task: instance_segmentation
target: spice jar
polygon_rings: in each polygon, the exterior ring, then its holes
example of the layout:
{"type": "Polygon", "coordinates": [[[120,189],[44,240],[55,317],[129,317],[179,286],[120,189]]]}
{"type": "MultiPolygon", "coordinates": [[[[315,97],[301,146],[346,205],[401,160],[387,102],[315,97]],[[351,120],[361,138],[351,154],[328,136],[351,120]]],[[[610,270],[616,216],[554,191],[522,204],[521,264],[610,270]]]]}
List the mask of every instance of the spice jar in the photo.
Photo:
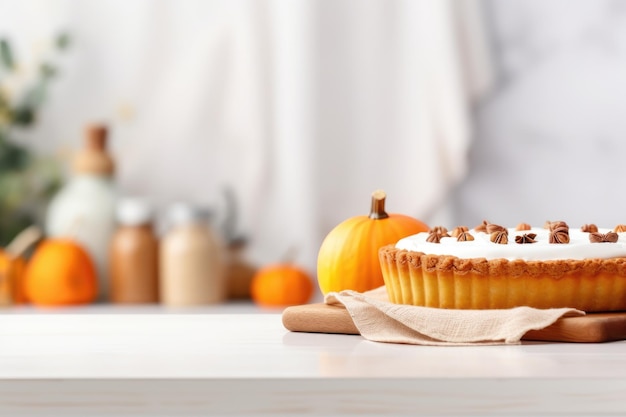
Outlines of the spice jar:
{"type": "Polygon", "coordinates": [[[246,242],[241,238],[230,241],[227,246],[227,252],[226,277],[228,289],[228,298],[231,300],[247,300],[251,299],[251,284],[257,269],[243,258],[243,252],[246,242]]]}
{"type": "Polygon", "coordinates": [[[126,199],[119,202],[116,212],[118,226],[111,240],[109,256],[109,264],[111,287],[111,293],[110,298],[113,303],[158,303],[158,240],[153,229],[153,213],[147,202],[137,199],[126,199]]]}
{"type": "Polygon", "coordinates": [[[177,204],[169,211],[169,228],[162,241],[160,257],[161,297],[163,304],[171,306],[184,306],[203,305],[219,303],[225,300],[227,293],[223,255],[223,249],[219,239],[210,228],[209,223],[210,215],[208,211],[185,204],[177,204]]]}
{"type": "Polygon", "coordinates": [[[256,267],[247,261],[244,256],[244,252],[247,242],[246,237],[237,232],[238,215],[239,211],[236,196],[233,190],[229,186],[223,190],[225,203],[225,216],[222,224],[221,231],[225,241],[225,247],[227,292],[229,300],[251,300],[251,284],[256,271],[256,267]]]}

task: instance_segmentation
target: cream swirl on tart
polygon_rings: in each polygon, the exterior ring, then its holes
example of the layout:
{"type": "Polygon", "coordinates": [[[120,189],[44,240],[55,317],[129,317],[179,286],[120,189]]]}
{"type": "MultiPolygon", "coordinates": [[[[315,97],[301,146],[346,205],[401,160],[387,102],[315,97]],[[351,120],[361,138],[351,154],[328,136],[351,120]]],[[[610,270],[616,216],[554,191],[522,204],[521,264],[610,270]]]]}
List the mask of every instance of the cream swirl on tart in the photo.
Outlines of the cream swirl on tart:
{"type": "Polygon", "coordinates": [[[601,228],[593,234],[572,228],[568,230],[569,242],[564,243],[563,230],[551,230],[543,228],[532,227],[528,230],[517,230],[513,228],[505,229],[509,239],[506,243],[502,243],[504,234],[502,230],[489,232],[473,230],[469,232],[474,239],[460,241],[454,237],[446,237],[439,235],[438,243],[426,241],[430,233],[421,233],[402,239],[396,243],[395,248],[432,255],[445,255],[457,257],[462,259],[481,258],[489,260],[498,259],[536,261],[558,260],[569,259],[575,260],[592,259],[606,259],[620,257],[626,257],[626,232],[614,233],[618,238],[614,242],[610,236],[608,241],[596,236],[612,233],[612,229],[601,228]],[[519,244],[528,242],[530,235],[534,235],[532,244],[519,244]],[[593,243],[590,238],[595,240],[593,243]]]}

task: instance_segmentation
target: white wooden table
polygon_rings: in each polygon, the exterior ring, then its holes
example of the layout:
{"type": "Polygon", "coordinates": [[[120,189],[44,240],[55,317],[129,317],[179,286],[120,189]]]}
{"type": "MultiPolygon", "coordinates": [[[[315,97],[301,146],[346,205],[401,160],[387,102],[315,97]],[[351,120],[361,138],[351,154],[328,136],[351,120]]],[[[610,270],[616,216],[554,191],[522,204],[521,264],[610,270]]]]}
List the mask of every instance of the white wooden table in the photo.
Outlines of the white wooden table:
{"type": "Polygon", "coordinates": [[[468,347],[426,347],[372,343],[357,336],[290,333],[283,328],[279,314],[214,314],[198,312],[183,314],[130,314],[0,314],[0,416],[42,415],[101,416],[141,416],[262,415],[266,416],[313,415],[426,415],[513,416],[542,415],[577,416],[626,415],[626,342],[587,345],[530,343],[512,346],[468,347]]]}

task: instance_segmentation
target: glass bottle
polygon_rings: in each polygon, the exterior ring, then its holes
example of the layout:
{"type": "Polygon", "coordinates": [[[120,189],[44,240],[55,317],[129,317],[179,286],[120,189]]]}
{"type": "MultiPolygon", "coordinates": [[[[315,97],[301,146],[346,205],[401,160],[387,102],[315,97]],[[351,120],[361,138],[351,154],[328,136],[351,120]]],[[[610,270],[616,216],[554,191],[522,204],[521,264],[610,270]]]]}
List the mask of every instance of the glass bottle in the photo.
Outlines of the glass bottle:
{"type": "Polygon", "coordinates": [[[225,275],[223,247],[218,236],[213,232],[209,225],[209,211],[184,204],[176,204],[169,212],[169,228],[162,240],[160,258],[161,300],[163,304],[170,306],[190,306],[214,304],[225,301],[227,294],[225,275]]]}
{"type": "Polygon", "coordinates": [[[62,189],[52,198],[46,214],[45,225],[46,235],[50,237],[70,237],[82,244],[92,258],[97,268],[99,291],[99,300],[107,300],[109,291],[108,274],[108,255],[110,240],[115,227],[115,210],[116,192],[113,179],[114,161],[106,149],[107,137],[107,127],[99,124],[87,126],[86,130],[84,146],[75,157],[72,176],[62,189]]]}
{"type": "Polygon", "coordinates": [[[158,293],[158,239],[154,232],[153,225],[153,212],[145,201],[138,199],[125,199],[120,201],[117,207],[117,228],[111,240],[109,259],[109,267],[111,282],[111,289],[110,298],[113,303],[155,303],[159,302],[158,293]]]}

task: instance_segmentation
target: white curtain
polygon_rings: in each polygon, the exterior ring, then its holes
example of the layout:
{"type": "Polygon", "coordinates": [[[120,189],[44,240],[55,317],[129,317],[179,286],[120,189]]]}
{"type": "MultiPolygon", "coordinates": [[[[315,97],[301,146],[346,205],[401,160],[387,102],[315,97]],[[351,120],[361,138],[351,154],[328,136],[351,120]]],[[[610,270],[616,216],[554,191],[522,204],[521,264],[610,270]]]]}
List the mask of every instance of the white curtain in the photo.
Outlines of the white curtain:
{"type": "Polygon", "coordinates": [[[177,0],[0,0],[0,33],[13,39],[26,66],[46,53],[46,43],[57,30],[68,28],[75,44],[61,60],[61,75],[54,85],[37,127],[22,138],[41,152],[59,152],[79,146],[84,123],[103,119],[112,125],[111,145],[118,163],[117,180],[124,194],[150,196],[162,210],[179,199],[213,206],[217,212],[216,222],[223,216],[222,186],[232,186],[239,200],[240,230],[250,237],[249,257],[260,265],[276,261],[293,245],[300,250],[296,261],[314,273],[317,251],[324,236],[337,224],[350,216],[368,214],[370,193],[380,187],[388,193],[388,211],[409,214],[429,222],[452,222],[446,211],[448,192],[465,175],[472,130],[469,105],[489,88],[491,74],[478,1],[294,0],[237,1],[177,0]]]}

